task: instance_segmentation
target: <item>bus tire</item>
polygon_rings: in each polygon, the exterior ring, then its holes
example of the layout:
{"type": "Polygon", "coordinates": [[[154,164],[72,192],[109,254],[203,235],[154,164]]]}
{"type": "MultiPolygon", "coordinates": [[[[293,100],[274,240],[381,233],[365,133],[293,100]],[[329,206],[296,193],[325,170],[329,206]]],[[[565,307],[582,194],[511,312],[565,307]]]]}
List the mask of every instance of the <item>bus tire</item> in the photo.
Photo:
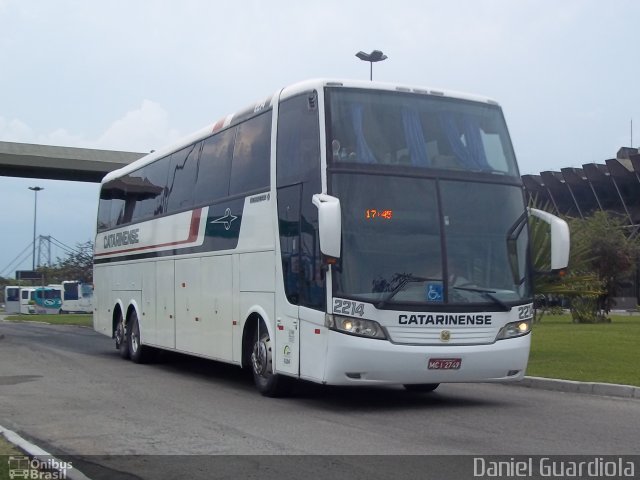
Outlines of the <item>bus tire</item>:
{"type": "Polygon", "coordinates": [[[437,383],[431,384],[405,384],[404,387],[407,391],[418,393],[428,393],[434,391],[441,384],[437,383]]]}
{"type": "Polygon", "coordinates": [[[251,358],[251,366],[255,385],[258,391],[263,395],[269,397],[278,397],[286,395],[290,392],[291,383],[290,379],[281,375],[273,373],[273,360],[272,356],[273,348],[273,343],[268,331],[263,321],[260,319],[254,332],[252,344],[251,358]]]}
{"type": "Polygon", "coordinates": [[[133,310],[127,324],[129,326],[126,338],[129,352],[131,360],[135,363],[145,363],[148,361],[150,354],[150,348],[141,344],[141,340],[140,331],[137,313],[133,310]]]}
{"type": "Polygon", "coordinates": [[[116,348],[119,352],[121,358],[125,359],[129,359],[129,350],[127,338],[127,331],[126,327],[122,313],[119,313],[116,323],[114,334],[116,348]]]}

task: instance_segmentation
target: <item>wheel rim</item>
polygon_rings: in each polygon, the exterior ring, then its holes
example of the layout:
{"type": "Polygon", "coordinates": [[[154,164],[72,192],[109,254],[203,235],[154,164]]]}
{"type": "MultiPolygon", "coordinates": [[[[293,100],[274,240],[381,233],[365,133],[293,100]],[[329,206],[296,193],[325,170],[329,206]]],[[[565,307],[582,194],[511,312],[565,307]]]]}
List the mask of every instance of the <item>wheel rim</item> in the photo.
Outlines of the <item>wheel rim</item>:
{"type": "Polygon", "coordinates": [[[131,344],[132,350],[133,352],[137,352],[139,345],[139,329],[137,323],[138,322],[135,322],[132,329],[131,334],[131,344]]]}
{"type": "Polygon", "coordinates": [[[124,325],[122,319],[120,319],[116,327],[115,336],[116,345],[118,348],[123,344],[124,332],[124,325]]]}
{"type": "Polygon", "coordinates": [[[270,367],[272,362],[271,347],[271,342],[268,334],[263,334],[260,339],[255,342],[251,358],[254,373],[260,377],[267,378],[271,376],[271,369],[270,367]]]}

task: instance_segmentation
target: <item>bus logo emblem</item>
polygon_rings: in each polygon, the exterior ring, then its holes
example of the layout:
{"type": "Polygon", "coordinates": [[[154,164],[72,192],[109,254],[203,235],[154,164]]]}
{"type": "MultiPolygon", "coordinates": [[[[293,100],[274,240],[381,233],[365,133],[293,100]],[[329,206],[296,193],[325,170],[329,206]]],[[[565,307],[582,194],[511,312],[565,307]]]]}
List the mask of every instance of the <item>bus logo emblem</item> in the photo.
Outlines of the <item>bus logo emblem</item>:
{"type": "Polygon", "coordinates": [[[447,342],[450,340],[451,336],[451,332],[448,330],[442,330],[440,333],[440,340],[443,342],[447,342]]]}
{"type": "Polygon", "coordinates": [[[220,223],[224,224],[225,230],[230,230],[231,226],[231,223],[238,218],[238,217],[231,214],[231,212],[230,208],[226,208],[225,215],[215,220],[213,220],[209,223],[220,223]]]}

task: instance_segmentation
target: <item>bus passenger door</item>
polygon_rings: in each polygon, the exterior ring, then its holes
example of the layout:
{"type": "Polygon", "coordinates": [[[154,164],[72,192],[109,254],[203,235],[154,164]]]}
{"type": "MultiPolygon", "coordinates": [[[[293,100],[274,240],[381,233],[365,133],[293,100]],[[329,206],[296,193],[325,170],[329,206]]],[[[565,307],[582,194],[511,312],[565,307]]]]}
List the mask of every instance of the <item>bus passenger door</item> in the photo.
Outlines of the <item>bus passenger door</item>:
{"type": "Polygon", "coordinates": [[[316,287],[321,278],[316,252],[316,239],[317,209],[312,203],[313,194],[321,192],[321,160],[319,106],[318,91],[310,90],[280,101],[278,109],[276,179],[278,210],[278,224],[281,254],[282,278],[286,300],[279,296],[277,320],[277,344],[280,355],[276,365],[279,370],[300,375],[301,330],[307,322],[308,307],[315,308],[315,297],[322,298],[316,287]]]}
{"type": "Polygon", "coordinates": [[[276,260],[281,262],[282,276],[286,298],[286,300],[278,302],[275,329],[277,354],[276,359],[276,370],[299,375],[299,357],[300,349],[299,344],[300,334],[299,313],[301,262],[300,249],[300,199],[303,186],[299,183],[278,189],[277,197],[278,205],[278,216],[281,258],[276,260]]]}
{"type": "Polygon", "coordinates": [[[276,370],[279,372],[286,372],[297,376],[299,373],[299,359],[300,349],[299,344],[300,333],[299,316],[298,318],[299,307],[295,305],[286,304],[285,308],[276,316],[276,347],[277,351],[276,360],[276,370]]]}

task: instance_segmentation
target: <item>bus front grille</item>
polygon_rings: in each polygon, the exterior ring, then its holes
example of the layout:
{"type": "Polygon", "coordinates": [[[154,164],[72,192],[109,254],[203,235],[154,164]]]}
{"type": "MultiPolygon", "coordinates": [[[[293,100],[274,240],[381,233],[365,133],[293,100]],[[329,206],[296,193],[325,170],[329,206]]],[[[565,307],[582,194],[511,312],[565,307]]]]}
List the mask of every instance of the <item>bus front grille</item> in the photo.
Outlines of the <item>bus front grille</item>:
{"type": "Polygon", "coordinates": [[[413,326],[411,327],[387,327],[387,331],[392,342],[400,344],[425,345],[462,345],[489,344],[494,342],[498,332],[495,328],[479,327],[454,327],[450,328],[440,326],[436,327],[413,326]]]}

